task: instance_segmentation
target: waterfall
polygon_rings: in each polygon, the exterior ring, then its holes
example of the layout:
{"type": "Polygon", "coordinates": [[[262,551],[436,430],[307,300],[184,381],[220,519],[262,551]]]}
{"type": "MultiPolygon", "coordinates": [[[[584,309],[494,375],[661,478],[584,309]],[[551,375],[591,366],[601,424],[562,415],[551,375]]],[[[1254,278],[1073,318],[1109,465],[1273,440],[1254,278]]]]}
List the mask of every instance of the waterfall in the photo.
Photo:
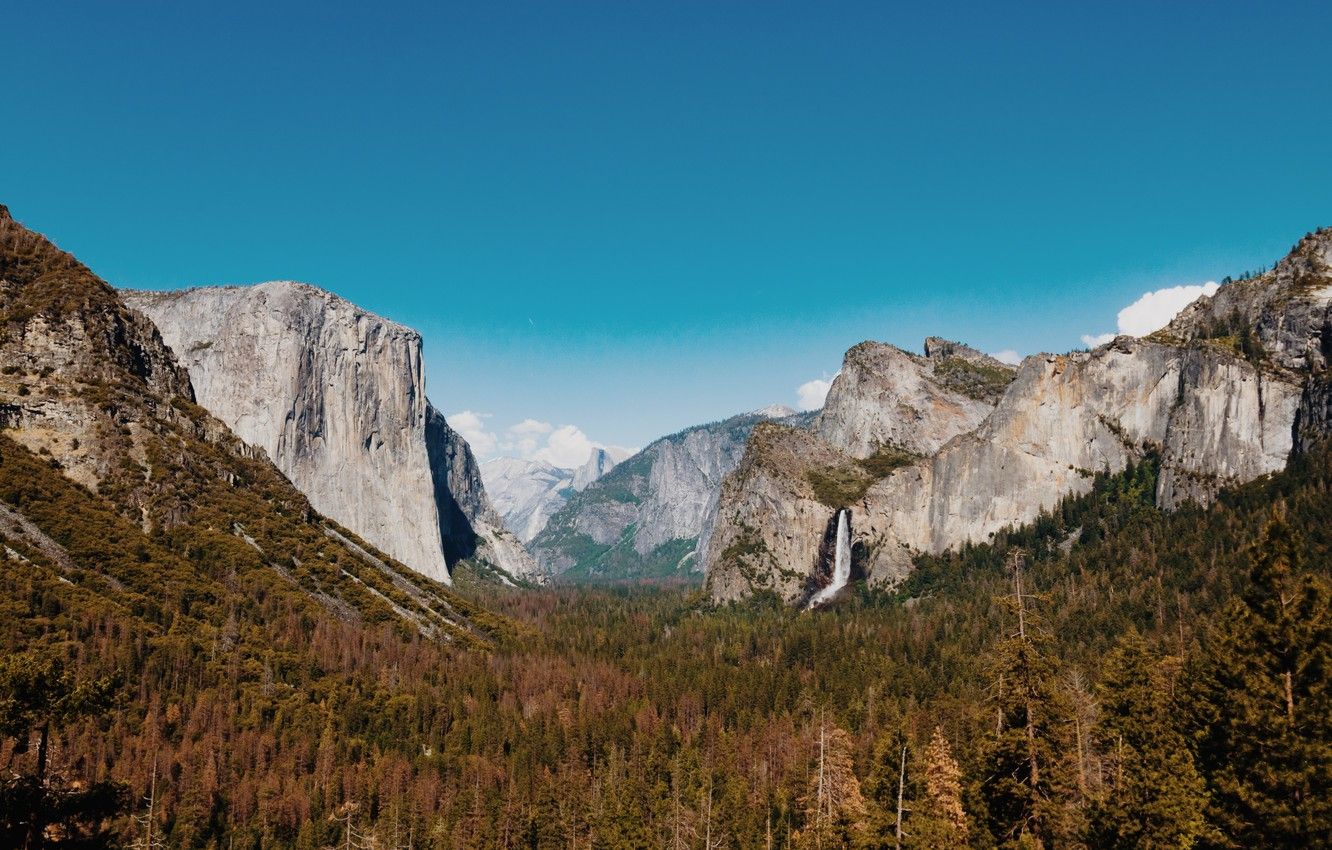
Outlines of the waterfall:
{"type": "Polygon", "coordinates": [[[848,522],[848,511],[844,509],[838,513],[838,520],[833,574],[831,583],[819,591],[810,601],[809,606],[813,607],[829,600],[848,583],[850,577],[851,555],[850,532],[848,522]]]}

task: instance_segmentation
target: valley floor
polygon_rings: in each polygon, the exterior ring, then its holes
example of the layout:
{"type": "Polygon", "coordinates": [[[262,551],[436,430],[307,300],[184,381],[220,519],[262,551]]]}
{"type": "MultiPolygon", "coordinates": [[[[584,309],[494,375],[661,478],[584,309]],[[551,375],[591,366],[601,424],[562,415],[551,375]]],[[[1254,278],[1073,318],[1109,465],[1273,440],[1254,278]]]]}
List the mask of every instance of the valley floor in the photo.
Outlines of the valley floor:
{"type": "MultiPolygon", "coordinates": [[[[221,637],[200,627],[141,629],[130,613],[70,595],[56,578],[13,561],[0,582],[5,650],[73,645],[80,678],[118,668],[127,677],[121,705],[98,720],[72,720],[53,735],[53,770],[71,782],[114,779],[131,788],[137,814],[159,766],[152,814],[167,847],[257,848],[380,847],[877,847],[910,846],[1318,846],[1332,840],[1328,582],[1332,534],[1332,460],[1321,453],[1225,496],[1213,507],[1162,514],[1151,506],[1156,470],[1150,462],[1098,483],[1097,490],[988,545],[922,561],[897,593],[856,593],[826,611],[796,613],[769,599],[718,610],[690,586],[471,590],[476,605],[498,613],[494,644],[444,650],[392,628],[298,619],[270,626],[309,638],[271,647],[243,613],[221,637]]],[[[145,825],[123,816],[108,823],[119,837],[141,836],[145,825]]],[[[7,738],[0,758],[20,766],[30,757],[7,738]]],[[[24,672],[10,659],[2,674],[17,682],[24,672]]]]}

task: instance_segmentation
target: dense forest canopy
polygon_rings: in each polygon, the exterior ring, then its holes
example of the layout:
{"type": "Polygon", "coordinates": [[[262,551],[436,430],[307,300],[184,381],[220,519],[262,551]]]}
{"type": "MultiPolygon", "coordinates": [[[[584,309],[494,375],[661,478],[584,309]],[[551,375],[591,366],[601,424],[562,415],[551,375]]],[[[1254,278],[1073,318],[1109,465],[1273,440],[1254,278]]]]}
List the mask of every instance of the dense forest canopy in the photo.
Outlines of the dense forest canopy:
{"type": "MultiPolygon", "coordinates": [[[[770,600],[713,609],[690,587],[478,591],[481,607],[498,611],[493,641],[450,646],[393,624],[322,616],[264,590],[263,567],[212,551],[176,564],[171,598],[142,602],[69,584],[58,566],[15,542],[0,587],[7,684],[52,664],[68,690],[120,679],[115,705],[81,713],[0,702],[4,759],[16,776],[33,776],[40,730],[51,788],[119,787],[130,805],[103,825],[125,840],[145,836],[150,801],[153,838],[170,847],[313,848],[332,845],[440,847],[1260,847],[1318,846],[1332,840],[1328,580],[1332,525],[1332,455],[1322,451],[1295,459],[1287,472],[1229,491],[1212,506],[1162,513],[1151,505],[1157,466],[1149,459],[992,543],[920,560],[912,578],[892,593],[864,591],[827,611],[796,613],[770,600]]],[[[78,545],[81,525],[67,522],[49,532],[111,582],[131,585],[156,555],[128,524],[101,546],[78,545]]],[[[29,452],[6,442],[0,460],[7,503],[58,499],[71,485],[29,452]]],[[[5,806],[4,835],[16,836],[18,805],[5,806]]],[[[6,803],[21,799],[22,787],[12,780],[6,803]]]]}

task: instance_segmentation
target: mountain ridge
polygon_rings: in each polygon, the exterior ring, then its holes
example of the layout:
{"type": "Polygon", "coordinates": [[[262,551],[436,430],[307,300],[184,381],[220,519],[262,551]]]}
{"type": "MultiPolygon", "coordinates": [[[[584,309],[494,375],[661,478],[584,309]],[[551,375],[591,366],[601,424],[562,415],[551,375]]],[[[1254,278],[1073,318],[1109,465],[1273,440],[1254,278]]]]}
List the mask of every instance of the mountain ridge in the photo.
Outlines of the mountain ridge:
{"type": "MultiPolygon", "coordinates": [[[[874,344],[853,347],[829,394],[831,400],[816,427],[825,455],[802,443],[782,451],[773,445],[797,436],[769,429],[724,484],[717,528],[704,547],[709,588],[716,601],[740,599],[761,589],[796,603],[826,583],[829,572],[820,545],[837,510],[851,509],[855,570],[874,584],[890,585],[904,579],[919,553],[935,554],[1032,520],[1067,495],[1085,493],[1095,473],[1117,471],[1153,450],[1163,456],[1156,503],[1168,510],[1188,502],[1207,503],[1221,488],[1282,469],[1291,451],[1327,432],[1330,413],[1325,353],[1332,344],[1332,230],[1307,235],[1273,270],[1250,281],[1230,283],[1186,308],[1166,329],[1143,339],[1122,336],[1091,352],[1028,356],[1000,388],[998,366],[971,358],[966,363],[982,365],[991,410],[978,420],[942,403],[938,393],[919,383],[924,373],[914,356],[874,344]],[[866,469],[864,461],[883,448],[894,452],[880,471],[866,469]],[[955,427],[933,428],[930,422],[952,422],[955,427]],[[903,434],[916,442],[897,446],[903,434]]],[[[932,373],[935,385],[948,379],[932,373]]]]}
{"type": "MultiPolygon", "coordinates": [[[[565,580],[602,581],[679,576],[698,577],[697,540],[711,522],[722,478],[739,460],[739,451],[751,428],[769,418],[762,410],[689,427],[656,440],[568,500],[530,544],[534,557],[552,576],[565,580]]],[[[812,414],[794,414],[786,420],[806,422],[812,414]]]]}

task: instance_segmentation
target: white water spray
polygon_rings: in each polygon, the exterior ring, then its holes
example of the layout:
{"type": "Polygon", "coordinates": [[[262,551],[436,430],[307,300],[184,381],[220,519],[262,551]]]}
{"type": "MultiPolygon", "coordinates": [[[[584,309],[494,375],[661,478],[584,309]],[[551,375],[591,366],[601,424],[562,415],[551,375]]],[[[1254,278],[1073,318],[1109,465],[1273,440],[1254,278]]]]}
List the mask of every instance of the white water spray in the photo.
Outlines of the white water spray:
{"type": "Polygon", "coordinates": [[[814,607],[831,599],[848,583],[850,577],[851,557],[850,532],[847,520],[848,511],[844,509],[839,512],[837,530],[833,576],[831,583],[822,589],[810,600],[809,607],[814,607]]]}

